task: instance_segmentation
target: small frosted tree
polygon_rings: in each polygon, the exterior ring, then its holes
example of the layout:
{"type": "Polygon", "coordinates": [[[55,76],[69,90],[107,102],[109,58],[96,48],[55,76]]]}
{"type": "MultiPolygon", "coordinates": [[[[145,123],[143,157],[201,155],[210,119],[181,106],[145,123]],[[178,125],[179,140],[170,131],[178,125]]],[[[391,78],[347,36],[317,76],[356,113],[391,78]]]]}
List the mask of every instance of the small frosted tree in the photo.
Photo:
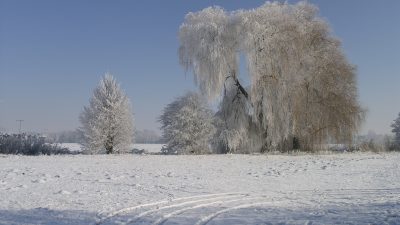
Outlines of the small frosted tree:
{"type": "Polygon", "coordinates": [[[400,149],[400,112],[398,116],[391,125],[392,129],[393,127],[392,132],[394,133],[395,137],[395,144],[397,149],[400,149]]]}
{"type": "Polygon", "coordinates": [[[164,108],[163,114],[161,115],[159,120],[162,124],[161,128],[163,132],[163,136],[167,143],[167,149],[169,154],[205,154],[210,152],[209,142],[214,132],[214,128],[212,123],[213,117],[212,112],[208,107],[207,102],[199,95],[195,93],[189,92],[183,96],[178,98],[164,108]]]}
{"type": "Polygon", "coordinates": [[[85,141],[84,145],[89,152],[93,154],[98,153],[105,153],[109,154],[116,153],[123,153],[128,151],[133,141],[133,116],[130,101],[119,85],[111,74],[106,74],[101,80],[99,84],[94,90],[88,106],[85,106],[80,116],[80,120],[82,125],[81,130],[84,135],[85,141]]]}

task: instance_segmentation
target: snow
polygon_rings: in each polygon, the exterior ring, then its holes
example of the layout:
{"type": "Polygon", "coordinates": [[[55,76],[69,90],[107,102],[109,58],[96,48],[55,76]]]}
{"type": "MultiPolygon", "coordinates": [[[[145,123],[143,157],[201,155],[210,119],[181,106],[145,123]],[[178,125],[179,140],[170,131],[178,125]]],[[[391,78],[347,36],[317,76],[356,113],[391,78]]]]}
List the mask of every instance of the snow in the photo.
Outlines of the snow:
{"type": "Polygon", "coordinates": [[[56,143],[55,145],[62,148],[65,148],[72,152],[81,152],[83,148],[83,146],[81,144],[77,143],[56,143]]]}
{"type": "MultiPolygon", "coordinates": [[[[139,152],[143,151],[143,153],[160,153],[162,148],[165,145],[163,144],[134,144],[130,147],[133,149],[137,152],[139,152]]],[[[62,148],[65,148],[72,152],[82,152],[84,146],[78,143],[57,143],[53,145],[55,145],[62,148]]]]}
{"type": "Polygon", "coordinates": [[[0,224],[266,224],[400,224],[400,153],[375,154],[371,153],[344,153],[321,155],[213,155],[191,156],[137,155],[88,155],[32,156],[0,155],[0,224]]]}
{"type": "Polygon", "coordinates": [[[165,147],[165,144],[133,144],[133,149],[142,150],[144,150],[145,153],[160,153],[164,145],[165,147]]]}

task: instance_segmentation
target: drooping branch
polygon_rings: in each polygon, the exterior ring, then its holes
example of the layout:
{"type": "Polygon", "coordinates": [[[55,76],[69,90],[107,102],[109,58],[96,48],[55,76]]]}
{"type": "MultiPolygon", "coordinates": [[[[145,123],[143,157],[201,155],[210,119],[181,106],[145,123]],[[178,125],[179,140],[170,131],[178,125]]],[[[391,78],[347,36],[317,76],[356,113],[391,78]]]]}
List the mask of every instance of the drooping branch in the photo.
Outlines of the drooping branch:
{"type": "Polygon", "coordinates": [[[229,146],[235,148],[249,141],[237,138],[244,133],[261,136],[271,149],[284,148],[290,138],[295,137],[299,139],[302,146],[307,147],[307,143],[311,143],[332,140],[333,136],[342,136],[349,140],[355,135],[363,117],[363,111],[358,102],[354,67],[347,60],[341,49],[340,43],[332,34],[327,23],[318,14],[318,8],[306,2],[301,2],[293,5],[287,3],[269,2],[253,10],[242,10],[227,12],[218,7],[211,7],[195,13],[189,13],[181,26],[179,35],[181,44],[179,53],[181,64],[187,69],[191,69],[202,93],[210,100],[224,93],[221,105],[228,118],[227,134],[237,132],[241,134],[227,136],[229,146]],[[242,53],[247,60],[247,67],[250,80],[250,88],[245,87],[239,82],[237,74],[242,53]],[[324,128],[314,133],[311,128],[324,128]],[[238,125],[239,117],[243,122],[238,125]],[[248,122],[249,117],[252,121],[248,122]]]}
{"type": "Polygon", "coordinates": [[[243,95],[245,96],[248,101],[248,94],[244,87],[242,86],[237,78],[235,78],[235,84],[243,95]]]}
{"type": "MultiPolygon", "coordinates": [[[[226,77],[225,82],[230,78],[232,78],[234,80],[234,84],[238,89],[240,92],[241,93],[244,95],[247,100],[249,100],[248,93],[245,89],[240,83],[236,76],[235,76],[230,75],[226,77]]],[[[226,86],[224,82],[224,90],[225,88],[224,92],[226,95],[226,86]]]]}

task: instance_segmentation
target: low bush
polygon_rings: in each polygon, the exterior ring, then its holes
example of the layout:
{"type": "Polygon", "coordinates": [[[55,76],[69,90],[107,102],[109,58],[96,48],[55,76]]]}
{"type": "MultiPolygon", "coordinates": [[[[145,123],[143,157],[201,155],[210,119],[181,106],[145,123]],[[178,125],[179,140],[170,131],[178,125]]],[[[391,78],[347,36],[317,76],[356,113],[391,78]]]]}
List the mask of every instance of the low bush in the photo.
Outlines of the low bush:
{"type": "Polygon", "coordinates": [[[45,142],[45,138],[39,135],[35,134],[0,134],[0,154],[12,154],[35,155],[42,155],[65,154],[70,154],[69,150],[55,145],[51,145],[45,142]]]}

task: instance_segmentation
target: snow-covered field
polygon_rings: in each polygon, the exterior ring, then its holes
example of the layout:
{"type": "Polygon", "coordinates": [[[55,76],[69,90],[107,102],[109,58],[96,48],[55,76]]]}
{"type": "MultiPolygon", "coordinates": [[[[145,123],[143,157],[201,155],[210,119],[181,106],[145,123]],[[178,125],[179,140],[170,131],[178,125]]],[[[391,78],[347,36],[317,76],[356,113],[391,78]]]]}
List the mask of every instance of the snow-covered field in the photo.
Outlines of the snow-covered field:
{"type": "Polygon", "coordinates": [[[55,143],[57,144],[53,144],[53,146],[57,146],[61,148],[65,148],[72,152],[81,152],[83,148],[83,146],[81,144],[77,143],[55,143]]]}
{"type": "MultiPolygon", "coordinates": [[[[163,144],[133,144],[132,147],[133,150],[138,153],[138,152],[147,153],[160,153],[162,148],[165,145],[163,144]]],[[[65,148],[72,152],[82,152],[83,148],[83,147],[81,144],[77,143],[55,143],[57,144],[52,144],[57,146],[63,148],[65,148]]]]}
{"type": "Polygon", "coordinates": [[[133,147],[131,148],[138,150],[144,150],[145,153],[160,153],[162,148],[165,145],[163,144],[133,144],[133,147]]]}
{"type": "Polygon", "coordinates": [[[189,156],[137,155],[85,155],[39,156],[34,157],[9,155],[0,155],[0,224],[279,224],[400,224],[400,154],[390,153],[382,154],[358,153],[352,154],[288,156],[284,155],[221,155],[189,156]]]}

